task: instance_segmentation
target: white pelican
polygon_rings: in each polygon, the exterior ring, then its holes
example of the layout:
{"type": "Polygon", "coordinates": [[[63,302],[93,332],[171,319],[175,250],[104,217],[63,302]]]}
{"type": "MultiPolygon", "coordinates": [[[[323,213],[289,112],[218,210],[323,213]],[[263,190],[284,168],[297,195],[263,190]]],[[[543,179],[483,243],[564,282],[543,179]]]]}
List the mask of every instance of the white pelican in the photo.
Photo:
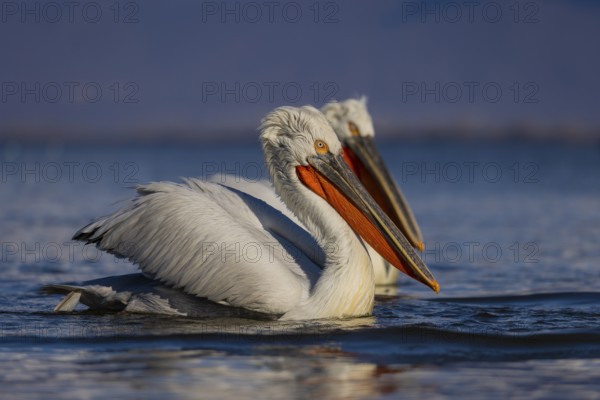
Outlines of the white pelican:
{"type": "MultiPolygon", "coordinates": [[[[261,127],[261,139],[266,160],[275,189],[285,204],[311,232],[319,247],[313,247],[314,242],[306,231],[266,203],[240,191],[210,182],[188,179],[181,184],[165,182],[147,184],[137,188],[138,194],[129,205],[82,228],[74,237],[136,263],[144,274],[173,288],[217,304],[275,316],[282,320],[353,317],[371,314],[374,301],[374,273],[367,251],[359,239],[358,234],[397,268],[438,292],[440,287],[425,265],[395,225],[368,194],[344,161],[342,146],[324,116],[312,106],[298,108],[280,107],[266,116],[261,127]],[[250,255],[243,252],[247,248],[254,249],[250,255]]],[[[119,292],[98,282],[85,286],[51,285],[45,289],[50,292],[72,292],[57,306],[59,310],[71,310],[79,300],[91,307],[113,306],[121,302],[124,309],[132,298],[128,291],[119,292]]]]}
{"type": "MultiPolygon", "coordinates": [[[[341,102],[332,102],[325,105],[321,110],[326,117],[343,146],[345,160],[371,195],[414,247],[422,251],[425,247],[420,229],[409,205],[387,168],[374,143],[374,128],[372,120],[367,108],[366,97],[358,99],[351,99],[341,102]]],[[[298,223],[286,207],[277,197],[272,186],[267,182],[248,182],[232,176],[214,177],[213,180],[243,191],[263,200],[279,210],[298,223]]],[[[373,264],[376,285],[389,285],[397,282],[399,271],[391,266],[383,257],[367,244],[367,249],[373,264]]]]}
{"type": "MultiPolygon", "coordinates": [[[[375,132],[371,116],[368,111],[366,96],[359,99],[351,99],[341,102],[330,102],[321,109],[336,133],[343,146],[345,160],[371,195],[414,247],[424,252],[425,246],[421,232],[415,217],[407,201],[389,171],[376,147],[374,140],[375,132]]],[[[372,260],[375,273],[375,282],[379,285],[387,285],[396,283],[398,276],[398,270],[390,265],[382,256],[367,245],[368,250],[372,260]]]]}

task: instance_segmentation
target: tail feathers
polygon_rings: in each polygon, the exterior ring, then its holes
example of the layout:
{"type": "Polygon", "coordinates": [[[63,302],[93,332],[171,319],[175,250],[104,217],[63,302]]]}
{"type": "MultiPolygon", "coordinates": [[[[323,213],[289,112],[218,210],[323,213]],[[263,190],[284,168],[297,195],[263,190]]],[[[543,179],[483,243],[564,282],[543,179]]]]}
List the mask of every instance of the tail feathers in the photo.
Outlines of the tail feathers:
{"type": "Polygon", "coordinates": [[[78,304],[81,297],[81,292],[71,292],[65,296],[54,309],[54,312],[69,312],[73,311],[78,304]]]}
{"type": "Polygon", "coordinates": [[[63,299],[54,309],[55,312],[69,312],[74,310],[78,303],[82,303],[92,309],[110,311],[122,311],[126,307],[131,296],[131,292],[115,292],[111,287],[96,285],[77,286],[73,285],[56,284],[44,286],[40,291],[45,294],[62,294],[66,296],[63,299]]]}
{"type": "Polygon", "coordinates": [[[65,296],[58,304],[54,309],[54,312],[69,312],[73,311],[81,299],[81,295],[84,290],[84,288],[76,286],[66,285],[47,285],[42,288],[41,292],[45,294],[66,294],[65,296]]]}
{"type": "Polygon", "coordinates": [[[80,292],[85,289],[80,286],[73,285],[59,284],[52,284],[48,285],[44,285],[39,292],[42,294],[54,295],[59,294],[67,294],[74,291],[78,291],[80,292]]]}

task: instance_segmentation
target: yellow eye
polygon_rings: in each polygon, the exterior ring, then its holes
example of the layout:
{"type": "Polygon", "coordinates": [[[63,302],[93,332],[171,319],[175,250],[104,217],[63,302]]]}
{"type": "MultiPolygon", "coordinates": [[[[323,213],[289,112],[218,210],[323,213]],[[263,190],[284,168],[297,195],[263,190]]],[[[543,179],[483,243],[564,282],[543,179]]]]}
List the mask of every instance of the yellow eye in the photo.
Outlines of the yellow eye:
{"type": "Polygon", "coordinates": [[[352,135],[355,136],[361,136],[360,131],[356,124],[352,123],[354,122],[349,122],[348,125],[349,130],[352,135]]]}
{"type": "Polygon", "coordinates": [[[315,150],[316,150],[318,154],[325,154],[329,151],[329,147],[328,146],[324,141],[320,140],[316,140],[314,143],[315,150]]]}

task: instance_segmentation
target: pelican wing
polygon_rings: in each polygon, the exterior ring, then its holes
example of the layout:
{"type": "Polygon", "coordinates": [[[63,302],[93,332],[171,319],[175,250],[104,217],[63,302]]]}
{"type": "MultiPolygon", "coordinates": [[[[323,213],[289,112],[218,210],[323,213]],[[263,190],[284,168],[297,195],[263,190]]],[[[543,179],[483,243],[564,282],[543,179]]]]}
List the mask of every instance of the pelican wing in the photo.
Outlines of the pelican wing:
{"type": "Polygon", "coordinates": [[[305,238],[306,232],[268,204],[245,193],[213,183],[189,179],[180,184],[165,182],[153,183],[137,187],[138,195],[125,207],[84,227],[74,235],[74,239],[96,244],[98,248],[137,263],[144,273],[183,291],[221,303],[265,313],[282,314],[307,297],[312,286],[320,274],[320,268],[300,249],[310,247],[306,242],[297,247],[298,238],[305,238]]]}
{"type": "Polygon", "coordinates": [[[292,212],[286,206],[276,193],[272,184],[268,180],[248,181],[233,175],[219,175],[212,178],[211,182],[219,183],[232,189],[249,195],[255,198],[263,201],[287,217],[287,219],[283,219],[277,218],[279,214],[264,214],[265,216],[276,215],[277,221],[263,222],[270,226],[272,232],[281,236],[293,243],[318,266],[323,266],[325,261],[325,254],[323,250],[316,241],[292,212]]]}
{"type": "Polygon", "coordinates": [[[247,180],[239,176],[224,174],[212,176],[210,181],[216,183],[235,189],[248,194],[265,202],[276,209],[281,212],[296,224],[302,226],[302,224],[277,195],[271,182],[267,180],[263,179],[255,181],[247,180]]]}

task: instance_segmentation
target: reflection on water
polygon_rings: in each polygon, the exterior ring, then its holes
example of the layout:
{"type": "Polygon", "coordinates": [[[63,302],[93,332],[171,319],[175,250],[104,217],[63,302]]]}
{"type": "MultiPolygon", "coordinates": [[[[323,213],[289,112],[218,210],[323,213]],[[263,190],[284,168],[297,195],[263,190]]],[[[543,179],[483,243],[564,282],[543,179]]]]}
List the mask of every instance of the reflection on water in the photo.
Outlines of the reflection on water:
{"type": "Polygon", "coordinates": [[[389,394],[402,394],[408,397],[458,395],[465,392],[486,393],[486,397],[533,390],[538,398],[570,398],[569,393],[577,392],[577,398],[596,398],[600,380],[600,359],[571,360],[567,359],[500,362],[489,364],[473,361],[436,366],[432,363],[404,364],[385,364],[361,359],[334,346],[316,345],[294,350],[273,348],[265,354],[260,348],[255,355],[229,354],[223,351],[178,348],[166,346],[161,349],[144,348],[119,351],[64,349],[55,349],[50,352],[37,351],[2,353],[0,357],[3,365],[11,365],[10,371],[5,371],[0,379],[4,387],[8,383],[13,391],[24,395],[59,394],[67,398],[90,397],[104,397],[107,393],[118,398],[163,398],[168,395],[183,398],[211,397],[228,398],[243,396],[262,398],[289,398],[317,396],[321,398],[357,398],[377,397],[389,394]]]}
{"type": "Polygon", "coordinates": [[[283,353],[256,357],[232,355],[212,350],[132,350],[116,354],[84,351],[56,352],[50,355],[36,355],[37,362],[33,362],[27,354],[12,353],[10,360],[3,357],[2,361],[16,366],[13,371],[3,376],[2,381],[9,382],[18,392],[58,393],[58,389],[70,397],[80,394],[99,396],[105,391],[97,386],[98,381],[111,388],[111,396],[119,397],[133,392],[146,398],[158,398],[167,394],[190,398],[206,395],[221,398],[227,398],[240,395],[264,397],[293,398],[299,393],[329,398],[365,397],[399,391],[402,385],[397,379],[387,379],[385,375],[398,375],[409,368],[403,367],[384,367],[368,362],[353,359],[351,355],[320,347],[309,347],[291,356],[283,353]],[[72,389],[72,378],[78,376],[77,389],[72,389]]]}

